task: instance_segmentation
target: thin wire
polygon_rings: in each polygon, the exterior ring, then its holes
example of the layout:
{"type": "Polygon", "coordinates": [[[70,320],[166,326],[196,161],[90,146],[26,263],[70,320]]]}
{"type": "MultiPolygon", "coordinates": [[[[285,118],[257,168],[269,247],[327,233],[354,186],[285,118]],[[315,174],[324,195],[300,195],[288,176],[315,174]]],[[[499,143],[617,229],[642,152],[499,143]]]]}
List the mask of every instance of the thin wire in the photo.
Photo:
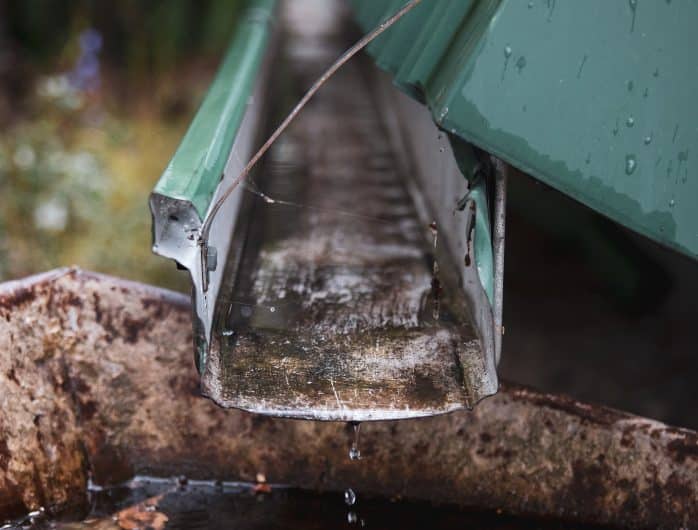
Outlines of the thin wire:
{"type": "Polygon", "coordinates": [[[244,183],[246,191],[262,199],[265,203],[288,206],[298,208],[305,208],[320,212],[327,213],[359,219],[379,223],[392,225],[394,221],[373,216],[351,212],[334,208],[326,208],[310,204],[306,204],[274,198],[263,192],[250,177],[244,183]]]}
{"type": "Polygon", "coordinates": [[[409,0],[400,10],[363,37],[351,47],[326,70],[311,87],[288,115],[250,160],[240,173],[230,184],[216,202],[203,223],[199,239],[199,244],[204,245],[208,239],[209,232],[214,218],[228,197],[246,177],[256,164],[276,140],[285,130],[311,98],[334,73],[357,53],[377,37],[389,28],[403,16],[416,6],[422,0],[409,0]]]}

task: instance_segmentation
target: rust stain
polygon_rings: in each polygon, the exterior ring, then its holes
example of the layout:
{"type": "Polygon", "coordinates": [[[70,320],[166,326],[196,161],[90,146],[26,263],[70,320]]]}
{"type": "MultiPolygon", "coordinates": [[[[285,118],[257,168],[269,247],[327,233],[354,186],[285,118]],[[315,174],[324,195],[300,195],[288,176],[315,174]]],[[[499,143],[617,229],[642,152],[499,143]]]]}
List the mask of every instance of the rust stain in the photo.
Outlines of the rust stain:
{"type": "Polygon", "coordinates": [[[141,332],[149,323],[149,318],[134,318],[128,315],[123,317],[122,325],[123,331],[122,335],[127,343],[135,344],[138,340],[141,332]]]}
{"type": "Polygon", "coordinates": [[[611,425],[622,419],[632,417],[629,414],[606,407],[600,406],[594,406],[580,402],[568,396],[562,395],[544,394],[522,386],[518,386],[512,391],[512,395],[517,399],[531,404],[538,407],[543,407],[568,413],[580,418],[588,422],[606,426],[611,425]]]}
{"type": "Polygon", "coordinates": [[[20,288],[11,290],[8,292],[0,294],[0,308],[7,310],[12,310],[36,300],[37,294],[34,286],[20,288]]]}
{"type": "Polygon", "coordinates": [[[693,433],[687,433],[682,436],[671,441],[667,444],[667,448],[677,463],[682,464],[689,459],[698,460],[698,440],[693,433]]]}

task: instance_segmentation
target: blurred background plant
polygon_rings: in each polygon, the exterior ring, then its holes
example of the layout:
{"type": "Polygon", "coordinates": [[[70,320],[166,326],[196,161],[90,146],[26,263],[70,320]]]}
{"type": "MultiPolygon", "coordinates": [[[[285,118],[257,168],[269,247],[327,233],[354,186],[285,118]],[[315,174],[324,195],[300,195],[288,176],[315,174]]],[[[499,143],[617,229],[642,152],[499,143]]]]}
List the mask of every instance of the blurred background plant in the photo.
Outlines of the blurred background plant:
{"type": "Polygon", "coordinates": [[[117,3],[92,0],[0,0],[0,233],[0,281],[74,263],[82,267],[177,289],[186,289],[187,278],[170,263],[152,255],[147,196],[171,156],[207,86],[234,27],[243,0],[123,0],[117,3]]]}

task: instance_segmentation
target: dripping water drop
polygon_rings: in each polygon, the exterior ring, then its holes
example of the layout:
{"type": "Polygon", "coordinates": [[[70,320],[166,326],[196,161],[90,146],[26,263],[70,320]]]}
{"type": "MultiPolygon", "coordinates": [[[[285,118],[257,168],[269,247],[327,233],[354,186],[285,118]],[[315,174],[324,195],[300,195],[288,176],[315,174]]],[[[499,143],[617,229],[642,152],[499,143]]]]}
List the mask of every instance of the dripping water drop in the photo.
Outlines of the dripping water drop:
{"type": "Polygon", "coordinates": [[[344,497],[345,503],[349,506],[353,506],[356,502],[356,495],[354,491],[350,488],[348,488],[344,493],[344,497]]]}
{"type": "Polygon", "coordinates": [[[361,457],[361,453],[359,449],[360,422],[352,422],[353,434],[352,443],[349,452],[349,456],[350,460],[359,460],[361,457]]]}
{"type": "Polygon", "coordinates": [[[437,247],[438,235],[438,229],[436,221],[432,221],[429,225],[429,228],[431,232],[433,239],[433,247],[435,248],[437,247]]]}

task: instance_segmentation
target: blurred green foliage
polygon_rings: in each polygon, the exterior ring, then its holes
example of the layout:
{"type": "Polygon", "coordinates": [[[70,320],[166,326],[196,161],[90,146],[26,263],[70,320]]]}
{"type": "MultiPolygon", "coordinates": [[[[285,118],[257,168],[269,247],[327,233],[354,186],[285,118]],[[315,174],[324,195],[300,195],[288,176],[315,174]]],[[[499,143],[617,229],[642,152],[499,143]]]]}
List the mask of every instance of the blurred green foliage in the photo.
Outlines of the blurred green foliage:
{"type": "Polygon", "coordinates": [[[54,63],[57,50],[62,50],[74,34],[90,26],[101,33],[105,42],[103,58],[113,66],[123,69],[131,75],[162,72],[175,67],[183,58],[200,54],[218,53],[230,37],[232,27],[245,0],[122,0],[115,2],[99,0],[5,0],[0,12],[6,39],[22,47],[27,58],[46,64],[54,63]]]}
{"type": "Polygon", "coordinates": [[[188,288],[186,273],[176,270],[173,263],[152,254],[148,194],[171,157],[214,73],[217,62],[233,33],[235,19],[244,0],[125,0],[116,3],[100,0],[0,0],[0,169],[0,281],[71,264],[180,290],[188,288]],[[89,72],[98,82],[88,86],[75,82],[75,73],[91,61],[99,64],[89,72]],[[85,62],[84,39],[87,30],[100,37],[98,50],[85,62]]]}

